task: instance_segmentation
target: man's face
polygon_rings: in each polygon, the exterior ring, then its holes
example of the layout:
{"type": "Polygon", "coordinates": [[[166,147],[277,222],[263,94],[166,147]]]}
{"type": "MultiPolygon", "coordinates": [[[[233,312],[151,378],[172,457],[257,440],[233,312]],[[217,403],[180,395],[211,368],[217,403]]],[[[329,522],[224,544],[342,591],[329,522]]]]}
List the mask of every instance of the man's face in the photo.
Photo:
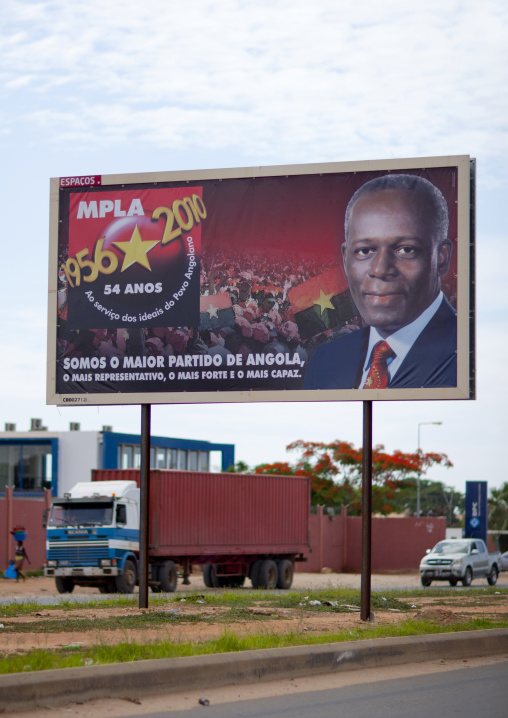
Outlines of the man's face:
{"type": "Polygon", "coordinates": [[[386,337],[415,320],[435,299],[440,289],[440,278],[448,271],[451,249],[449,240],[436,240],[429,231],[430,223],[425,221],[425,212],[429,210],[427,205],[419,206],[413,194],[397,190],[383,190],[361,196],[354,205],[351,213],[348,239],[342,248],[345,269],[354,301],[362,317],[367,324],[377,328],[381,336],[386,337]]]}

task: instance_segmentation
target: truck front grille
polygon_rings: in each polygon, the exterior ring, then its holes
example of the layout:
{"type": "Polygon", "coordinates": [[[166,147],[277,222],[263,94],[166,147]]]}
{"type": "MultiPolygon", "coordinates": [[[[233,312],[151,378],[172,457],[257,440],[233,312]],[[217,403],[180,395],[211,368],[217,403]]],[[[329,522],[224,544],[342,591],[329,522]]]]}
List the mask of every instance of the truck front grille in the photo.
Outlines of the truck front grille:
{"type": "Polygon", "coordinates": [[[88,541],[70,540],[58,540],[54,541],[49,541],[48,560],[69,561],[81,565],[95,565],[100,559],[109,557],[107,540],[88,541]]]}

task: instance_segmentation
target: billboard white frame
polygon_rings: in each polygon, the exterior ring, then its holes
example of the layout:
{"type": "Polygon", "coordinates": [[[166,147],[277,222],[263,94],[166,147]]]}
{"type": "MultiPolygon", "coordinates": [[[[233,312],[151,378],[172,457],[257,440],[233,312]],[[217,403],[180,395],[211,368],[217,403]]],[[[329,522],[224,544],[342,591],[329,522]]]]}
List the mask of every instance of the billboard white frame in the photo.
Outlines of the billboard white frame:
{"type": "Polygon", "coordinates": [[[70,186],[70,178],[51,178],[50,183],[50,222],[47,373],[47,403],[64,406],[83,405],[221,403],[290,401],[439,400],[473,399],[475,394],[474,381],[475,361],[474,330],[474,163],[468,155],[418,158],[243,168],[220,169],[113,175],[100,176],[101,187],[168,182],[199,184],[199,181],[325,174],[332,173],[395,172],[429,168],[452,167],[457,170],[457,350],[457,387],[396,389],[284,390],[143,392],[131,393],[112,392],[63,394],[56,390],[57,345],[57,318],[59,215],[60,193],[70,186]]]}

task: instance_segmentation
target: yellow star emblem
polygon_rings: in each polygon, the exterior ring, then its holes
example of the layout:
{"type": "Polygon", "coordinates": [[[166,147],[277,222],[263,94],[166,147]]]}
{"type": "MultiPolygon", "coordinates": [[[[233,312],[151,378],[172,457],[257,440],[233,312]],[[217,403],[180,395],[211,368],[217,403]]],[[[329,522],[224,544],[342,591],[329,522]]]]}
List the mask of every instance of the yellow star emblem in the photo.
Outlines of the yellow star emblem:
{"type": "Polygon", "coordinates": [[[322,315],[325,309],[330,309],[334,310],[335,308],[330,300],[334,293],[325,294],[321,288],[319,298],[312,304],[319,306],[321,315],[322,315]]]}
{"type": "Polygon", "coordinates": [[[210,319],[214,318],[218,318],[218,308],[210,304],[208,310],[207,308],[207,313],[209,313],[210,319]]]}
{"type": "Polygon", "coordinates": [[[129,241],[116,242],[112,243],[119,248],[125,255],[121,270],[122,272],[134,264],[137,263],[151,271],[151,267],[149,263],[147,255],[150,250],[159,243],[160,240],[152,241],[143,241],[137,224],[129,241]]]}

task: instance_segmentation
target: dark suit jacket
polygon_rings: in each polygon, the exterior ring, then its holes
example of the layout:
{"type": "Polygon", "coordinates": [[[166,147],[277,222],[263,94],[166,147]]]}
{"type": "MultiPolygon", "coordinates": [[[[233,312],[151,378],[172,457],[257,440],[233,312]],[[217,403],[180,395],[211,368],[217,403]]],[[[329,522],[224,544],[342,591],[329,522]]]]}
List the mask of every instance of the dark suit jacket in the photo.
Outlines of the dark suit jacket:
{"type": "MultiPolygon", "coordinates": [[[[457,386],[457,363],[456,359],[457,339],[456,315],[454,310],[444,297],[442,302],[436,313],[421,333],[413,345],[387,388],[453,387],[457,386]]],[[[305,375],[303,389],[346,389],[357,388],[361,380],[369,339],[369,327],[367,327],[319,346],[310,359],[305,375]]]]}

